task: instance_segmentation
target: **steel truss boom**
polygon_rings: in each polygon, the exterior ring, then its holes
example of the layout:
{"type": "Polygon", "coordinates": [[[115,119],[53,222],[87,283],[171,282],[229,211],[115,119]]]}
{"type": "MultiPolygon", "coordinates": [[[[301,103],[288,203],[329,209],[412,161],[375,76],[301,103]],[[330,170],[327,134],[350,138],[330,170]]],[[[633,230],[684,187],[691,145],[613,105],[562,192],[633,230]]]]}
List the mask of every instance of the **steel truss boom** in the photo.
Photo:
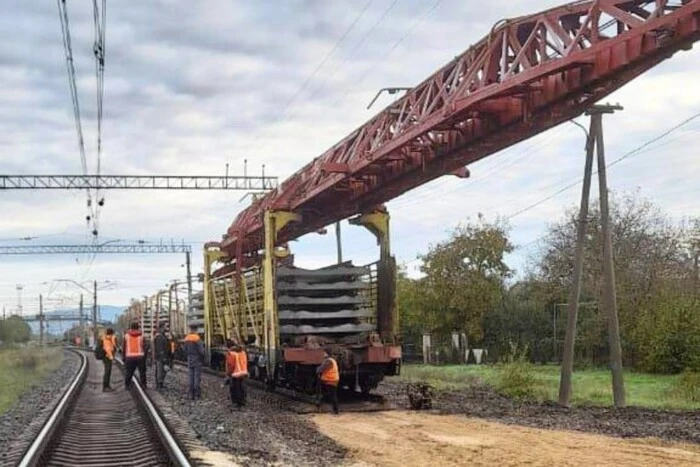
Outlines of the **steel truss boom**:
{"type": "Polygon", "coordinates": [[[485,37],[352,133],[239,214],[227,232],[221,247],[232,257],[251,253],[262,248],[264,211],[284,210],[300,215],[301,221],[288,224],[276,238],[280,244],[356,214],[368,212],[413,188],[444,175],[469,176],[465,166],[580,115],[585,109],[680,50],[688,50],[700,37],[700,0],[667,1],[596,0],[574,2],[539,13],[497,23],[485,37]]]}
{"type": "Polygon", "coordinates": [[[89,254],[93,253],[97,254],[101,253],[120,254],[158,254],[181,253],[191,253],[191,246],[186,244],[122,244],[118,245],[34,245],[26,246],[22,245],[8,246],[0,246],[0,255],[65,254],[89,254]]]}
{"type": "Polygon", "coordinates": [[[227,190],[250,191],[266,191],[274,189],[278,186],[278,177],[258,176],[168,176],[122,175],[0,175],[0,190],[43,189],[135,189],[142,190],[146,189],[167,190],[227,190]]]}

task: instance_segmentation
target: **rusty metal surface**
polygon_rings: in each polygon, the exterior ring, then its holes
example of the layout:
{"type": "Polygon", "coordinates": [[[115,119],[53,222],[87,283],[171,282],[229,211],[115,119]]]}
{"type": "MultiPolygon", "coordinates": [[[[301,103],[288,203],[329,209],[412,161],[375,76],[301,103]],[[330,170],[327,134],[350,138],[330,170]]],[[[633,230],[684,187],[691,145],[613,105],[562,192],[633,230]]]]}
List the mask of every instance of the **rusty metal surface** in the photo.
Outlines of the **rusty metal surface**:
{"type": "Polygon", "coordinates": [[[480,40],[363,125],[293,175],[279,186],[239,214],[227,231],[222,247],[231,257],[240,259],[262,248],[263,213],[269,210],[291,211],[302,216],[302,221],[289,223],[277,236],[279,245],[356,214],[366,212],[416,187],[447,174],[466,175],[465,166],[580,115],[587,108],[680,50],[686,50],[700,38],[700,0],[686,0],[679,2],[630,0],[573,1],[544,11],[498,23],[480,40]]]}
{"type": "Polygon", "coordinates": [[[48,466],[117,466],[131,465],[146,466],[179,465],[171,460],[171,455],[160,440],[163,435],[156,429],[136,397],[124,389],[123,374],[115,363],[112,373],[112,386],[115,392],[102,392],[102,363],[87,354],[88,370],[87,376],[66,414],[60,419],[52,437],[48,442],[37,465],[48,466]]]}

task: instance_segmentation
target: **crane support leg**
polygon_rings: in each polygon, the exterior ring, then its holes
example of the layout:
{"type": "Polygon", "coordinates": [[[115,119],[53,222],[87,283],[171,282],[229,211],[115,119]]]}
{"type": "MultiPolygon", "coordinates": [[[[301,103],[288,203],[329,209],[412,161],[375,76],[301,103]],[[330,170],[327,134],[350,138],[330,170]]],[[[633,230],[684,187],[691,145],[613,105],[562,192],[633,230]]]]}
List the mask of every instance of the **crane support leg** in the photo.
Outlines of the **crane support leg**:
{"type": "Polygon", "coordinates": [[[264,329],[263,338],[267,352],[268,374],[273,375],[277,360],[277,350],[279,346],[278,325],[276,295],[274,287],[275,283],[275,273],[276,259],[285,257],[290,253],[286,247],[276,248],[277,237],[282,228],[291,222],[297,222],[301,220],[301,216],[292,212],[267,210],[264,215],[264,232],[263,283],[264,329]]]}
{"type": "Polygon", "coordinates": [[[353,225],[363,226],[376,236],[380,251],[380,259],[377,265],[377,312],[378,332],[385,343],[395,343],[398,333],[398,313],[395,296],[396,292],[396,265],[395,258],[391,255],[390,244],[389,213],[382,209],[378,209],[372,212],[361,215],[348,221],[353,225]]]}
{"type": "Polygon", "coordinates": [[[204,280],[203,289],[204,309],[205,331],[205,346],[207,350],[207,358],[210,359],[210,352],[212,336],[212,330],[213,326],[211,309],[212,305],[212,284],[211,279],[212,265],[216,262],[227,256],[225,253],[217,249],[213,249],[210,245],[204,244],[204,280]]]}

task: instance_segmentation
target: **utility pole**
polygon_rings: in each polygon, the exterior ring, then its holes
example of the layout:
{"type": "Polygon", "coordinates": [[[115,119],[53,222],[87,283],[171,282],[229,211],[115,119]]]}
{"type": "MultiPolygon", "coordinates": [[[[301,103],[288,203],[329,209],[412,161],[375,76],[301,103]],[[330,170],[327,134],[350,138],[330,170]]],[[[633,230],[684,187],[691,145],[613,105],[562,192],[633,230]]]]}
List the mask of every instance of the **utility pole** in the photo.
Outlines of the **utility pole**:
{"type": "Polygon", "coordinates": [[[44,336],[44,332],[43,311],[43,296],[44,295],[40,294],[39,299],[39,313],[40,333],[39,340],[40,346],[43,346],[44,336]]]}
{"type": "Polygon", "coordinates": [[[84,346],[87,339],[85,330],[84,311],[83,294],[80,294],[79,311],[79,322],[80,330],[81,344],[84,346]]]}
{"type": "MultiPolygon", "coordinates": [[[[187,312],[190,313],[192,304],[192,286],[191,263],[191,255],[189,251],[186,251],[186,266],[188,293],[187,300],[188,298],[188,303],[187,312]]],[[[206,288],[206,283],[205,286],[206,288]]]]}
{"type": "Polygon", "coordinates": [[[564,352],[562,363],[559,397],[559,403],[568,407],[571,393],[571,378],[573,371],[573,366],[576,326],[580,295],[583,264],[583,252],[588,220],[588,202],[590,194],[590,185],[592,174],[593,150],[596,149],[598,169],[601,222],[604,240],[603,255],[604,282],[603,289],[603,307],[608,317],[608,332],[614,403],[615,407],[625,407],[625,398],[622,365],[622,357],[615,285],[614,262],[612,251],[612,239],[609,215],[609,207],[602,121],[602,114],[612,114],[616,110],[623,110],[620,105],[593,105],[585,113],[591,117],[590,130],[587,134],[586,159],[581,204],[577,229],[577,236],[572,283],[570,292],[564,352]]]}
{"type": "Polygon", "coordinates": [[[600,199],[601,221],[604,238],[603,258],[604,282],[603,305],[608,316],[608,334],[610,350],[611,368],[613,384],[614,405],[619,408],[625,406],[625,398],[622,361],[622,355],[617,304],[613,253],[612,248],[612,236],[609,215],[609,206],[602,120],[602,112],[613,113],[615,108],[610,107],[605,109],[601,109],[591,114],[597,126],[596,137],[599,187],[600,199]]]}
{"type": "Polygon", "coordinates": [[[169,326],[171,333],[174,326],[174,322],[172,310],[172,299],[173,285],[172,283],[169,287],[168,292],[168,316],[169,326]]]}
{"type": "Polygon", "coordinates": [[[97,344],[98,335],[97,326],[97,281],[95,280],[93,284],[93,306],[92,310],[93,332],[93,346],[97,344]]]}
{"type": "Polygon", "coordinates": [[[584,170],[584,177],[577,231],[577,241],[575,251],[573,277],[568,301],[567,316],[567,325],[563,352],[559,396],[559,403],[568,407],[571,393],[571,383],[573,368],[575,338],[581,286],[581,280],[583,265],[583,251],[588,225],[588,213],[592,172],[594,142],[592,134],[594,130],[594,122],[591,118],[589,133],[587,131],[586,150],[586,156],[584,170]]]}
{"type": "Polygon", "coordinates": [[[340,222],[336,222],[335,227],[336,238],[337,250],[337,264],[341,264],[343,260],[342,250],[341,233],[341,229],[340,222]]]}

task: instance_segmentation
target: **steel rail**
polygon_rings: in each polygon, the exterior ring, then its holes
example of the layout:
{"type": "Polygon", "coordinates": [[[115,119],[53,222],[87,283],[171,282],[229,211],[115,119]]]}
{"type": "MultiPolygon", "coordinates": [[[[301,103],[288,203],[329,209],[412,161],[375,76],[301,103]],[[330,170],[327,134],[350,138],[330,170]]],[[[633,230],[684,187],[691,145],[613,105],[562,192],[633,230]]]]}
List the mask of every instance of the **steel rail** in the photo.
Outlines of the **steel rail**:
{"type": "MultiPolygon", "coordinates": [[[[146,411],[149,418],[156,428],[159,436],[172,460],[176,461],[181,467],[192,467],[193,465],[185,452],[172,434],[170,429],[157,409],[141,386],[139,380],[135,378],[131,382],[135,388],[138,401],[146,411]]],[[[123,366],[123,361],[115,357],[116,361],[123,366]]]]}
{"type": "MultiPolygon", "coordinates": [[[[87,378],[88,370],[88,357],[85,353],[69,348],[68,350],[73,351],[81,357],[81,367],[69,387],[63,395],[35,439],[23,454],[18,467],[32,467],[41,465],[42,457],[54,438],[60,425],[72,404],[76,402],[87,378]]],[[[174,464],[184,467],[189,467],[193,465],[188,456],[171,432],[171,430],[156,407],[141,386],[137,378],[131,382],[135,389],[132,393],[136,400],[137,406],[144,410],[157,434],[165,451],[174,464]]],[[[123,367],[122,359],[115,358],[116,363],[123,367]]]]}
{"type": "Polygon", "coordinates": [[[75,378],[67,390],[64,394],[35,439],[23,455],[18,467],[37,466],[45,449],[51,440],[63,417],[71,403],[75,401],[86,379],[87,375],[88,364],[86,354],[69,349],[79,355],[81,359],[81,366],[75,378]]]}

